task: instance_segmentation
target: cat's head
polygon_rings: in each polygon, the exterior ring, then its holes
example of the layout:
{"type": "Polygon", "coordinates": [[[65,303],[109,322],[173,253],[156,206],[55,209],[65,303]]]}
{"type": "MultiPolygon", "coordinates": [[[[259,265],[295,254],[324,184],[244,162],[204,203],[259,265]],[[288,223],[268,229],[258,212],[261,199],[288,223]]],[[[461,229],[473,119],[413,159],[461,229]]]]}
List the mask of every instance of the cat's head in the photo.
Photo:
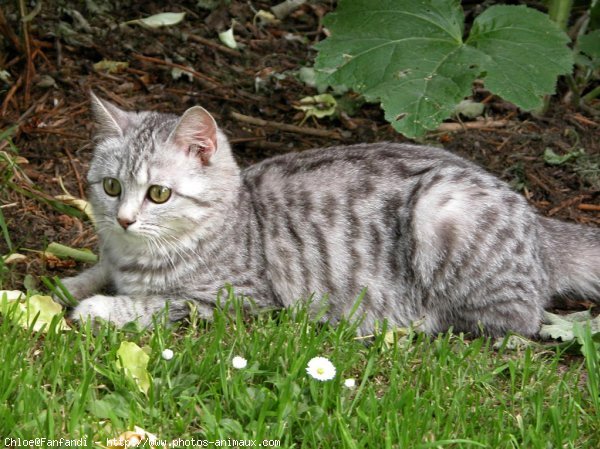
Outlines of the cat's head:
{"type": "Polygon", "coordinates": [[[218,230],[237,195],[240,183],[239,169],[232,157],[227,139],[217,126],[212,116],[203,108],[196,106],[189,109],[181,116],[151,112],[127,112],[91,93],[93,114],[96,123],[95,150],[88,174],[89,194],[100,236],[115,243],[140,244],[145,242],[153,246],[190,239],[201,239],[218,230]]]}

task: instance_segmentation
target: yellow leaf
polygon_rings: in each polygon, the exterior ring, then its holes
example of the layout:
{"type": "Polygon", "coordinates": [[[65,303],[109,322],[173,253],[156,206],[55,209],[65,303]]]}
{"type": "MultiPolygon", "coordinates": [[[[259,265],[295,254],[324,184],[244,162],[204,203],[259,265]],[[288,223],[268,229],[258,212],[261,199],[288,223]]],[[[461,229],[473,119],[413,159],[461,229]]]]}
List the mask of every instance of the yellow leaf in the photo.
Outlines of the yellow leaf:
{"type": "Polygon", "coordinates": [[[63,195],[56,195],[54,198],[67,204],[72,206],[85,213],[93,224],[95,224],[95,219],[92,208],[90,203],[82,199],[73,196],[68,194],[63,195]]]}
{"type": "Polygon", "coordinates": [[[119,73],[123,71],[129,67],[129,62],[106,60],[104,59],[94,64],[93,65],[94,69],[98,71],[104,71],[108,73],[119,73]]]}
{"type": "Polygon", "coordinates": [[[25,255],[18,253],[14,253],[5,257],[3,261],[6,265],[18,263],[27,260],[27,258],[25,255]]]}
{"type": "Polygon", "coordinates": [[[134,447],[158,447],[165,448],[165,445],[158,446],[157,442],[158,440],[157,436],[146,431],[138,426],[134,426],[134,431],[127,431],[115,438],[108,439],[109,445],[104,447],[107,449],[116,449],[134,447]]]}
{"type": "MultiPolygon", "coordinates": [[[[29,328],[35,320],[33,327],[33,331],[40,331],[44,326],[44,332],[46,332],[49,325],[55,316],[62,313],[62,306],[55,302],[50,296],[40,295],[34,295],[24,301],[21,299],[26,297],[21,291],[0,291],[0,297],[5,299],[10,302],[19,301],[18,308],[21,313],[15,318],[19,324],[25,328],[29,328]]],[[[58,325],[58,329],[63,330],[69,330],[70,328],[62,317],[58,325]]]]}
{"type": "Polygon", "coordinates": [[[150,376],[147,370],[149,356],[144,350],[134,343],[132,342],[123,341],[120,346],[117,352],[118,359],[117,362],[117,366],[123,369],[127,377],[131,378],[142,392],[147,394],[150,384],[150,376]]]}

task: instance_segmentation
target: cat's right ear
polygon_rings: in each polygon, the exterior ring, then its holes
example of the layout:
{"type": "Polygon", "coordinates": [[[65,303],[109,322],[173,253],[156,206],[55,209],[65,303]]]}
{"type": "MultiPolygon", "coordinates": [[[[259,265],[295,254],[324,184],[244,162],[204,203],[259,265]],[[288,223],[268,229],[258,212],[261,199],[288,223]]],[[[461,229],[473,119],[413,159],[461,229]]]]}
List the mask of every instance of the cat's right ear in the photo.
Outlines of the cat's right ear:
{"type": "Polygon", "coordinates": [[[168,139],[178,148],[200,158],[201,162],[205,165],[209,164],[211,158],[217,150],[217,126],[215,121],[211,114],[203,108],[199,106],[194,106],[186,111],[179,120],[175,128],[168,139]]]}
{"type": "Polygon", "coordinates": [[[122,110],[108,101],[98,98],[91,90],[90,92],[92,112],[96,123],[96,137],[102,138],[113,137],[122,137],[125,130],[129,124],[129,116],[127,112],[122,110]]]}

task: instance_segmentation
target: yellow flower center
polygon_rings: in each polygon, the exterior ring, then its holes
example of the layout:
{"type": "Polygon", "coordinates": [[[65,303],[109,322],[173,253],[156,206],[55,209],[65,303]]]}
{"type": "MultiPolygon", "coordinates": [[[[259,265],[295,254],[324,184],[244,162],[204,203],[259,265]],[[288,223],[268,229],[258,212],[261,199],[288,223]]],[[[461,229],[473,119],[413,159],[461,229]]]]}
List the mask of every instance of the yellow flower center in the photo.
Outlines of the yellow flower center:
{"type": "Polygon", "coordinates": [[[321,375],[324,374],[325,371],[324,368],[320,367],[318,368],[317,369],[317,373],[321,375]]]}

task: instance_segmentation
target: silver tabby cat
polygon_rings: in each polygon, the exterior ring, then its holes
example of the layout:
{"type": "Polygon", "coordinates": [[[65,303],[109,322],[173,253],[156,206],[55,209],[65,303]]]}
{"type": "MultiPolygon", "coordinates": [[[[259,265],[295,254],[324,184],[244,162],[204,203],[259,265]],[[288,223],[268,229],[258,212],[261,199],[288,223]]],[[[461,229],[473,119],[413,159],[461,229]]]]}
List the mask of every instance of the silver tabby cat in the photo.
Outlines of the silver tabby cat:
{"type": "Polygon", "coordinates": [[[152,315],[164,310],[167,302],[170,320],[185,318],[192,302],[201,317],[211,318],[219,288],[231,283],[239,294],[251,297],[259,307],[283,309],[305,298],[329,296],[326,319],[334,322],[350,313],[362,289],[367,289],[358,311],[362,321],[360,332],[369,333],[385,318],[391,326],[406,326],[423,319],[425,331],[433,333],[449,329],[497,335],[512,331],[531,336],[539,330],[543,309],[553,296],[572,293],[600,300],[600,230],[540,217],[518,193],[474,164],[439,148],[390,143],[366,144],[308,151],[275,157],[241,171],[232,156],[230,146],[209,112],[199,107],[190,108],[181,116],[151,112],[128,113],[92,95],[93,110],[98,127],[97,143],[88,176],[90,201],[93,207],[100,244],[100,263],[77,276],[63,281],[79,303],[73,311],[74,318],[103,318],[120,326],[137,319],[142,325],[152,324],[152,315]]]}

